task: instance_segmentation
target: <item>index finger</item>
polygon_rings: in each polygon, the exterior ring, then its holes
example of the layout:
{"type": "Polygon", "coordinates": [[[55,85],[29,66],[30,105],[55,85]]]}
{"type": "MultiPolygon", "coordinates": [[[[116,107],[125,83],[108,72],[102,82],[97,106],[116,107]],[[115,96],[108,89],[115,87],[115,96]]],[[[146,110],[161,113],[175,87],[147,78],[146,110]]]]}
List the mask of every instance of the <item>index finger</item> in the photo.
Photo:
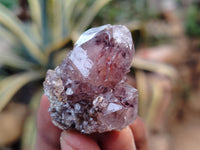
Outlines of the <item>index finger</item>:
{"type": "Polygon", "coordinates": [[[57,127],[53,125],[51,119],[50,114],[48,111],[49,106],[50,104],[46,96],[44,95],[43,94],[41,101],[37,116],[37,130],[38,128],[36,143],[36,149],[39,150],[46,150],[44,149],[53,150],[60,150],[60,138],[61,130],[57,127]]]}
{"type": "Polygon", "coordinates": [[[137,118],[134,123],[130,125],[130,127],[132,131],[134,136],[135,142],[137,149],[138,150],[149,150],[148,140],[147,135],[147,131],[145,126],[144,123],[140,117],[137,117],[137,118]]]}

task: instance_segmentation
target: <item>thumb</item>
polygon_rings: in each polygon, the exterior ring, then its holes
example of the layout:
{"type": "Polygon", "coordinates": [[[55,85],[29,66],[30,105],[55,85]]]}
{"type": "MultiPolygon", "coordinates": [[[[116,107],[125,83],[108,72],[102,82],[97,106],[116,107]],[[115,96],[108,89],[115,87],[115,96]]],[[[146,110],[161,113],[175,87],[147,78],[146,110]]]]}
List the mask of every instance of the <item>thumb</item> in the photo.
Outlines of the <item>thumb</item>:
{"type": "Polygon", "coordinates": [[[100,150],[100,149],[96,142],[90,138],[86,135],[81,134],[73,131],[64,131],[61,133],[60,142],[61,146],[61,150],[75,150],[73,149],[80,150],[100,150]]]}
{"type": "Polygon", "coordinates": [[[72,146],[67,142],[69,139],[68,135],[64,130],[61,134],[60,140],[61,150],[73,150],[72,146]]]}

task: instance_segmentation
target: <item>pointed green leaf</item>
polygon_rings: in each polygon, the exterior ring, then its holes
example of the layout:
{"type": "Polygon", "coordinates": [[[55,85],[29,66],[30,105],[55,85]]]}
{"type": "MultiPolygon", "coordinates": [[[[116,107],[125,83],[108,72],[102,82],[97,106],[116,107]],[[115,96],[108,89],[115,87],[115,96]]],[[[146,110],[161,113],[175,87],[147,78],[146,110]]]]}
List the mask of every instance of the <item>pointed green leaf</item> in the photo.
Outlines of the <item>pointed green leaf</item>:
{"type": "Polygon", "coordinates": [[[46,49],[45,51],[45,55],[48,56],[53,52],[59,50],[63,47],[72,40],[68,37],[60,41],[58,41],[49,45],[46,49]]]}
{"type": "Polygon", "coordinates": [[[4,79],[0,82],[0,113],[5,106],[6,106],[9,101],[19,89],[29,82],[32,81],[42,78],[44,75],[43,73],[30,71],[31,72],[27,72],[14,75],[8,77],[4,79]]]}
{"type": "Polygon", "coordinates": [[[38,44],[39,43],[41,46],[42,40],[42,23],[41,8],[39,0],[28,0],[30,11],[32,21],[31,23],[32,29],[32,33],[35,37],[35,41],[36,39],[38,44]]]}
{"type": "Polygon", "coordinates": [[[1,38],[5,40],[11,42],[8,44],[15,44],[17,41],[15,37],[12,35],[14,34],[12,34],[7,30],[1,26],[0,27],[0,38],[1,38]]]}
{"type": "Polygon", "coordinates": [[[25,60],[17,55],[8,48],[6,47],[2,47],[2,46],[1,44],[0,52],[1,56],[0,54],[0,65],[5,65],[10,66],[15,68],[24,69],[28,69],[32,68],[34,64],[31,63],[25,60]]]}
{"type": "Polygon", "coordinates": [[[101,9],[109,2],[112,0],[96,0],[83,14],[76,24],[78,24],[73,28],[74,32],[72,34],[72,38],[74,42],[78,39],[79,35],[87,28],[97,14],[100,10],[101,9]]]}
{"type": "Polygon", "coordinates": [[[66,16],[65,22],[64,23],[64,27],[67,27],[68,29],[68,31],[66,31],[69,35],[69,31],[70,33],[71,31],[73,27],[72,19],[71,21],[73,14],[72,16],[73,12],[73,11],[76,5],[78,0],[66,0],[68,1],[63,0],[65,1],[64,8],[64,13],[66,16]]]}
{"type": "Polygon", "coordinates": [[[77,0],[56,0],[51,0],[52,3],[49,7],[48,5],[48,10],[50,10],[54,11],[49,14],[50,18],[55,18],[51,20],[53,20],[53,24],[51,21],[51,25],[52,33],[54,41],[47,45],[45,52],[45,55],[48,56],[54,51],[61,49],[64,46],[71,40],[69,32],[71,31],[72,24],[70,19],[73,12],[74,7],[77,2],[77,0]],[[56,3],[55,7],[54,7],[53,3],[56,3]]]}
{"type": "Polygon", "coordinates": [[[47,5],[48,22],[49,28],[49,32],[51,32],[52,42],[54,42],[62,40],[63,36],[62,38],[62,27],[63,29],[62,25],[63,19],[62,21],[63,17],[63,1],[61,0],[50,0],[46,3],[47,5]]]}
{"type": "Polygon", "coordinates": [[[28,0],[30,11],[31,13],[31,17],[33,21],[37,26],[40,32],[41,30],[41,9],[39,0],[28,0]]]}

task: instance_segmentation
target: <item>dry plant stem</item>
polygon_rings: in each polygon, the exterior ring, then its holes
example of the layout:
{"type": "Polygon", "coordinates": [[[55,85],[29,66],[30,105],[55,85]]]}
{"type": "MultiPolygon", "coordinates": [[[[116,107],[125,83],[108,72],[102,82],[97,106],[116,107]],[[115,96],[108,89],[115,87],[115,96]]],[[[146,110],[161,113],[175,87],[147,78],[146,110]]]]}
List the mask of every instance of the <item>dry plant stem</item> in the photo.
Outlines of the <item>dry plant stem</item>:
{"type": "Polygon", "coordinates": [[[145,119],[148,112],[148,108],[149,96],[148,87],[146,73],[145,75],[144,71],[138,70],[136,72],[136,78],[137,86],[139,94],[140,101],[139,102],[139,115],[146,120],[147,119],[145,119]]]}
{"type": "Polygon", "coordinates": [[[162,98],[162,88],[158,85],[161,85],[154,79],[152,80],[151,81],[152,86],[153,84],[152,95],[152,100],[149,107],[150,108],[147,115],[146,120],[146,122],[147,126],[151,128],[151,124],[152,126],[154,119],[155,121],[156,113],[158,113],[158,109],[160,102],[161,104],[162,98]]]}
{"type": "Polygon", "coordinates": [[[175,81],[176,78],[177,80],[178,75],[177,71],[172,67],[169,65],[164,64],[160,63],[147,60],[141,59],[142,58],[137,58],[135,57],[132,62],[132,66],[137,69],[141,69],[153,72],[162,74],[168,76],[171,80],[175,81]]]}

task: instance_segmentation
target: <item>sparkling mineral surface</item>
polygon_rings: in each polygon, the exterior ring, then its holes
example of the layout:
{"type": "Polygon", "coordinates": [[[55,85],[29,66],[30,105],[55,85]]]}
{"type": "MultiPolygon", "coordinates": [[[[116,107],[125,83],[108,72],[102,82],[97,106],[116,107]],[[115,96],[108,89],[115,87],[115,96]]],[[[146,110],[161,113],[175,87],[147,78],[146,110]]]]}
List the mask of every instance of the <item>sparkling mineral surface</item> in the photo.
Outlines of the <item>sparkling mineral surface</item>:
{"type": "Polygon", "coordinates": [[[113,130],[120,130],[133,123],[137,116],[138,98],[138,93],[136,89],[126,83],[126,75],[129,71],[134,51],[134,47],[131,34],[125,26],[119,25],[108,25],[92,28],[83,33],[75,44],[73,50],[69,52],[67,57],[62,62],[62,63],[53,70],[48,70],[44,85],[44,90],[50,102],[50,106],[49,110],[51,115],[52,121],[55,125],[64,130],[69,129],[76,130],[88,134],[97,132],[101,133],[113,130]]]}

